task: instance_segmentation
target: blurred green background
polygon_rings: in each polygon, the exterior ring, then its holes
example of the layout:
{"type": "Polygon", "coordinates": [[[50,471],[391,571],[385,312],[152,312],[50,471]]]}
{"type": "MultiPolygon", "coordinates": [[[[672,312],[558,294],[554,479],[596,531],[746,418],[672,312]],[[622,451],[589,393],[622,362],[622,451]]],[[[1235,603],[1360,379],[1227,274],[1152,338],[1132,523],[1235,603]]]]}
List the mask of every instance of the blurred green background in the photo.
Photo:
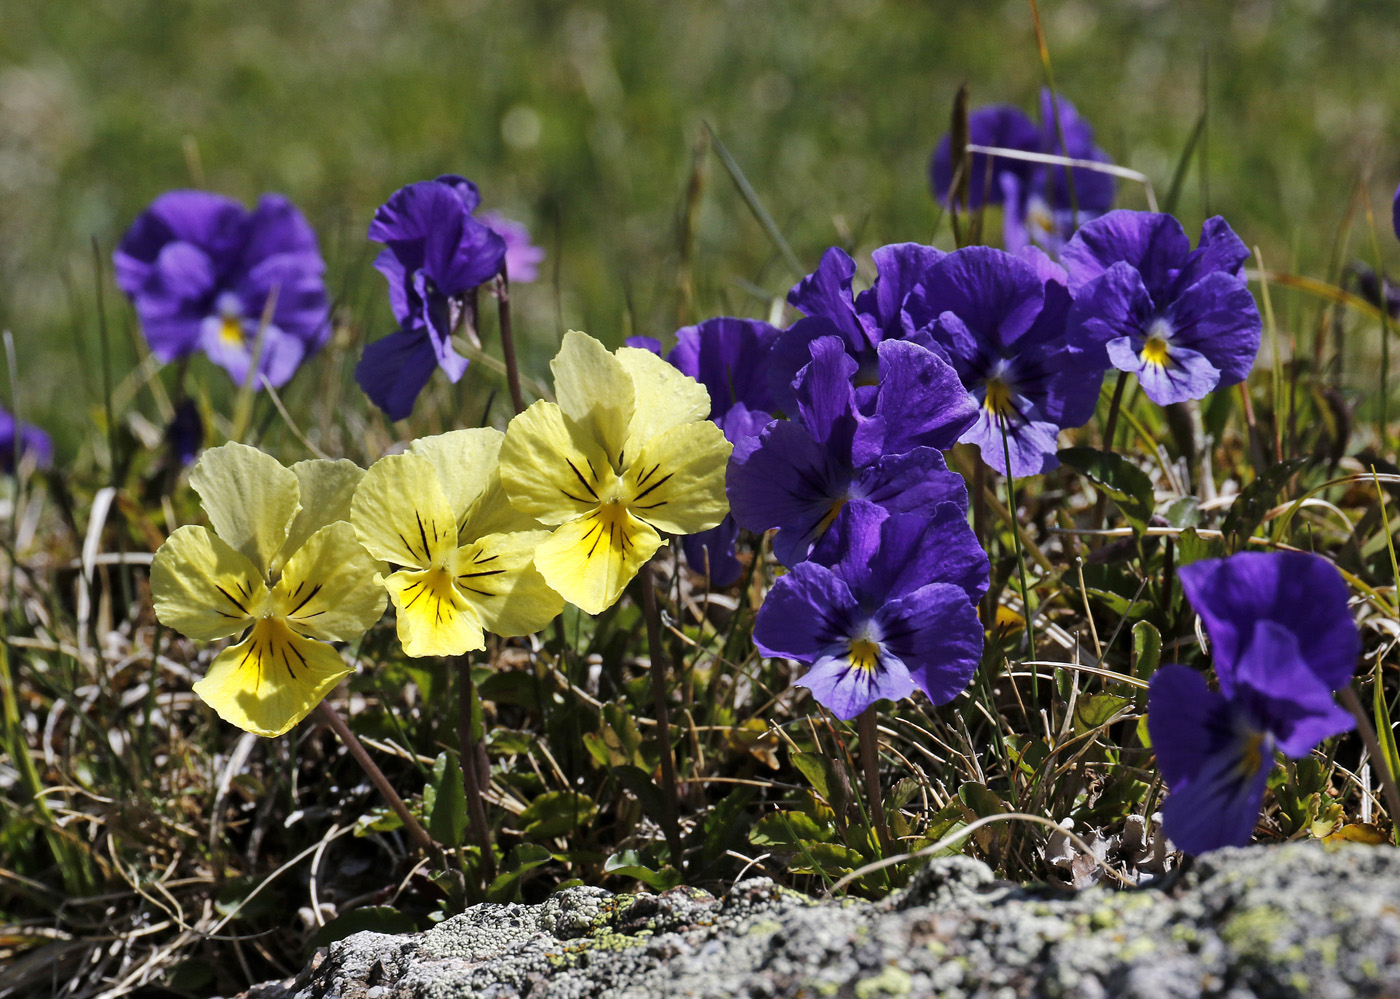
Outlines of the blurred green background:
{"type": "MultiPolygon", "coordinates": [[[[131,218],[166,188],[199,185],[251,202],[264,190],[288,193],[318,227],[345,328],[330,359],[347,377],[358,342],[390,331],[388,310],[364,232],[375,207],[399,185],[454,170],[479,182],[486,205],[525,221],[550,255],[540,282],[517,290],[527,365],[540,374],[562,327],[581,327],[613,343],[629,332],[668,336],[678,324],[678,233],[702,123],[709,122],[734,155],[807,268],[834,242],[862,252],[887,241],[933,239],[936,211],[927,191],[926,164],[959,84],[969,84],[973,103],[1012,102],[1030,110],[1044,78],[1027,2],[717,0],[707,3],[346,0],[7,0],[0,16],[0,323],[17,337],[23,411],[57,432],[62,457],[89,429],[100,402],[92,241],[104,262],[131,218]]],[[[1058,86],[1093,124],[1113,159],[1150,174],[1161,197],[1208,95],[1207,174],[1189,176],[1177,212],[1192,232],[1207,212],[1220,213],[1273,265],[1326,275],[1359,178],[1368,176],[1385,256],[1400,257],[1386,223],[1400,167],[1400,12],[1394,2],[1222,0],[1045,0],[1041,10],[1058,86]]],[[[712,154],[695,227],[693,318],[724,312],[759,315],[794,279],[712,154]]],[[[130,312],[107,284],[118,378],[134,359],[130,312]]],[[[1141,188],[1123,184],[1119,204],[1143,208],[1141,188]]],[[[1363,218],[1351,252],[1370,254],[1363,218]]]]}

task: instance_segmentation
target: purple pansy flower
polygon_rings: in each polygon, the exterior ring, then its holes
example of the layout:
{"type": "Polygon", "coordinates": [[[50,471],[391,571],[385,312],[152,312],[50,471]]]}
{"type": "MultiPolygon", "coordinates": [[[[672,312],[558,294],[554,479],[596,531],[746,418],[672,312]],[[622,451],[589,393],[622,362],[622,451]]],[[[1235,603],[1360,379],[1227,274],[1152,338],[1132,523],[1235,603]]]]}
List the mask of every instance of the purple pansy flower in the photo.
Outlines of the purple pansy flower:
{"type": "Polygon", "coordinates": [[[182,467],[190,465],[195,459],[203,445],[205,429],[199,409],[193,399],[186,398],[176,408],[171,422],[166,426],[164,434],[165,442],[176,462],[182,467]]]}
{"type": "Polygon", "coordinates": [[[1180,577],[1186,596],[1202,619],[1210,642],[1220,692],[1210,692],[1202,675],[1183,665],[1167,665],[1158,670],[1150,683],[1148,725],[1162,774],[1171,791],[1163,810],[1164,832],[1179,848],[1191,854],[1250,842],[1276,749],[1292,759],[1307,755],[1319,741],[1353,728],[1352,717],[1333,700],[1332,692],[1349,683],[1362,645],[1347,605],[1348,588],[1335,567],[1322,557],[1300,552],[1239,553],[1226,559],[1202,561],[1181,568],[1180,577]]]}
{"type": "Polygon", "coordinates": [[[393,420],[406,419],[434,370],[441,367],[453,383],[460,379],[469,363],[454,350],[451,340],[468,306],[468,294],[499,274],[507,249],[505,240],[471,215],[480,201],[475,184],[453,174],[414,184],[399,189],[376,213],[367,236],[386,245],[374,265],[388,279],[391,305],[400,330],[367,346],[354,376],[366,394],[393,420]]]}
{"type": "Polygon", "coordinates": [[[281,195],[264,195],[251,213],[234,200],[204,191],[180,190],[163,193],[134,222],[114,251],[115,282],[132,300],[151,352],[165,363],[202,350],[240,385],[248,378],[263,314],[275,294],[274,308],[263,334],[258,372],[276,387],[286,383],[304,358],[322,347],[330,335],[328,300],[323,278],[325,268],[314,233],[299,211],[281,195]]]}
{"type": "Polygon", "coordinates": [[[11,475],[15,472],[18,462],[27,459],[32,460],[35,467],[46,468],[51,465],[53,454],[52,442],[48,435],[37,427],[27,424],[19,424],[11,413],[0,407],[0,471],[11,475]]]}
{"type": "Polygon", "coordinates": [[[1398,186],[1393,200],[1392,217],[1393,227],[1397,237],[1400,238],[1400,186],[1398,186]]]}
{"type": "Polygon", "coordinates": [[[965,503],[947,502],[922,515],[889,515],[873,506],[854,510],[839,559],[830,566],[805,561],[777,580],[759,612],[754,629],[754,643],[765,656],[790,658],[811,666],[797,682],[840,719],[852,719],[880,698],[898,700],[920,688],[935,705],[950,701],[967,686],[979,663],[983,635],[976,608],[988,585],[988,561],[967,524],[965,503]]]}
{"type": "Polygon", "coordinates": [[[1102,382],[1103,364],[1093,344],[1070,338],[1065,325],[1071,302],[1063,270],[1033,246],[1016,256],[993,248],[973,246],[950,253],[931,269],[921,292],[925,307],[939,316],[930,329],[931,342],[949,358],[976,408],[977,419],[958,439],[979,446],[983,461],[997,471],[1019,477],[1041,473],[1055,468],[1058,430],[1080,426],[1093,416],[1102,382]]]}
{"type": "MultiPolygon", "coordinates": [[[[780,331],[765,322],[720,316],[677,331],[678,342],[667,357],[669,363],[706,386],[711,402],[710,419],[717,424],[732,444],[759,434],[772,418],[773,403],[769,388],[768,367],[771,348],[780,331]]],[[[739,528],[730,513],[716,528],[684,537],[683,546],[689,565],[698,572],[708,572],[711,583],[724,588],[738,580],[742,567],[733,554],[739,528]]]]}
{"type": "Polygon", "coordinates": [[[882,246],[871,253],[878,274],[871,288],[853,296],[852,282],[856,272],[856,262],[840,248],[831,247],[824,253],[817,270],[792,287],[787,300],[806,316],[782,333],[774,345],[769,370],[770,390],[777,408],[790,414],[795,408],[792,384],[797,372],[810,361],[809,344],[821,336],[839,336],[858,366],[857,383],[872,385],[878,374],[877,345],[888,339],[911,339],[922,343],[921,333],[933,317],[919,310],[919,292],[925,273],[945,254],[932,247],[909,243],[882,246]]]}
{"type": "Polygon", "coordinates": [[[792,566],[813,555],[818,543],[826,553],[837,545],[852,511],[874,506],[891,513],[932,511],[940,501],[967,502],[963,478],[947,470],[942,455],[975,418],[975,408],[950,366],[936,353],[911,342],[888,340],[877,345],[878,384],[856,387],[858,365],[839,336],[827,336],[809,344],[810,360],[795,379],[795,419],[770,423],[759,436],[738,440],[730,461],[727,488],[732,513],[738,524],[758,534],[777,527],[772,548],[781,562],[792,566]]]}
{"type": "Polygon", "coordinates": [[[480,214],[480,221],[504,239],[506,249],[504,261],[506,275],[512,284],[533,282],[537,279],[539,266],[546,256],[545,251],[531,242],[529,231],[525,225],[493,210],[480,214]]]}
{"type": "MultiPolygon", "coordinates": [[[[968,158],[969,207],[975,209],[984,204],[1003,204],[1003,238],[1005,249],[1014,253],[1033,243],[1055,254],[1077,227],[1110,210],[1114,196],[1114,180],[1111,174],[1086,167],[1071,168],[979,153],[968,158]]],[[[1021,110],[1004,104],[983,108],[969,115],[969,139],[972,144],[1106,163],[1113,162],[1094,142],[1093,131],[1068,100],[1058,97],[1059,129],[1049,89],[1041,90],[1041,124],[1037,127],[1021,110]]],[[[950,137],[945,135],[936,147],[929,170],[935,199],[947,203],[953,182],[950,137]]]]}
{"type": "Polygon", "coordinates": [[[1262,326],[1258,309],[1242,275],[1248,249],[1220,216],[1206,221],[1195,251],[1179,221],[1167,214],[1118,210],[1083,226],[1061,253],[1075,301],[1068,323],[1074,336],[1099,343],[1106,361],[1119,369],[1136,374],[1147,396],[1161,405],[1202,398],[1213,390],[1236,384],[1247,377],[1259,348],[1262,326]]]}

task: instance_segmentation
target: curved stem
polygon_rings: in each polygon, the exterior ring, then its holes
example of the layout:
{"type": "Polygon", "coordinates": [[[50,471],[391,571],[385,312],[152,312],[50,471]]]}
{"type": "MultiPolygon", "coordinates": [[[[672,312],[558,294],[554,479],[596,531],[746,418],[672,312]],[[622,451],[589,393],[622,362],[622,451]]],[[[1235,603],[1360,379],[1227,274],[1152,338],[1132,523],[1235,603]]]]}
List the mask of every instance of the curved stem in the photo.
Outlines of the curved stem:
{"type": "Polygon", "coordinates": [[[677,784],[671,745],[668,698],[668,665],[660,634],[660,618],[656,600],[653,570],[649,562],[640,569],[639,576],[651,663],[651,677],[665,808],[661,821],[676,868],[683,871],[684,859],[678,816],[679,809],[677,784]]]}

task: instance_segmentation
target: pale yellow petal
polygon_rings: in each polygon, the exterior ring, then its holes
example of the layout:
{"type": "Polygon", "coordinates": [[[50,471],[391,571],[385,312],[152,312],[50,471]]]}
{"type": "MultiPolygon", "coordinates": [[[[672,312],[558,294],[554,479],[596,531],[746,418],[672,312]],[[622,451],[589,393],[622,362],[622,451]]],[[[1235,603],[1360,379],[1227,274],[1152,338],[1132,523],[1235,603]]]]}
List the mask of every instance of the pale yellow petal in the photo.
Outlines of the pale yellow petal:
{"type": "Polygon", "coordinates": [[[472,506],[487,490],[497,469],[504,433],[493,428],[472,428],[415,440],[408,449],[408,453],[422,456],[433,465],[444,493],[460,527],[472,506]]]}
{"type": "Polygon", "coordinates": [[[623,346],[615,355],[634,381],[635,407],[628,430],[629,448],[634,448],[674,427],[707,419],[712,408],[707,388],[651,351],[623,346]]]}
{"type": "Polygon", "coordinates": [[[352,496],[365,471],[352,461],[315,459],[296,463],[290,469],[298,478],[301,508],[292,522],[286,542],[273,563],[272,569],[277,572],[290,556],[300,549],[309,537],[328,524],[349,520],[352,496]]]}
{"type": "Polygon", "coordinates": [[[151,568],[150,583],[155,612],[161,623],[191,638],[208,642],[242,632],[264,609],[268,589],[248,557],[236,551],[206,528],[186,525],[173,533],[156,552],[151,568]]]}
{"type": "Polygon", "coordinates": [[[290,526],[299,508],[299,488],[297,475],[261,450],[232,442],[205,451],[191,473],[190,483],[199,495],[214,531],[227,543],[250,559],[261,575],[265,575],[286,540],[290,526]]]}
{"type": "Polygon", "coordinates": [[[555,381],[555,396],[564,415],[584,430],[587,437],[594,439],[616,466],[621,467],[621,455],[626,445],[628,427],[634,411],[634,385],[631,377],[618,359],[594,338],[578,331],[567,331],[561,349],[551,363],[555,381]]]}
{"type": "Polygon", "coordinates": [[[382,457],[365,474],[355,492],[351,508],[351,522],[361,543],[373,558],[396,565],[422,568],[443,564],[457,545],[457,522],[430,461],[414,453],[382,457]]]}
{"type": "Polygon", "coordinates": [[[631,513],[661,530],[677,534],[691,534],[717,526],[729,510],[725,487],[725,473],[732,447],[716,425],[708,420],[676,427],[646,442],[626,475],[628,506],[631,513]]]}
{"type": "Polygon", "coordinates": [[[288,560],[282,575],[272,592],[274,609],[300,633],[325,641],[353,641],[375,624],[383,614],[386,597],[378,576],[385,566],[370,556],[359,542],[353,527],[348,522],[338,521],[319,529],[288,560]]]}
{"type": "Polygon", "coordinates": [[[195,684],[193,690],[226,721],[249,732],[268,737],[281,735],[302,720],[342,678],[353,672],[333,647],[298,635],[277,617],[260,618],[246,640],[216,656],[206,676],[195,684]]]}
{"type": "Polygon", "coordinates": [[[475,608],[485,629],[495,634],[507,637],[531,634],[541,629],[563,610],[564,600],[545,581],[534,565],[534,555],[539,544],[550,536],[545,530],[486,536],[461,548],[455,554],[452,569],[457,588],[475,608]]]}
{"type": "Polygon", "coordinates": [[[397,632],[404,652],[410,656],[454,656],[485,647],[484,634],[476,611],[454,584],[452,569],[432,568],[425,570],[404,570],[394,573],[384,581],[397,612],[397,632]]]}
{"type": "Polygon", "coordinates": [[[662,544],[660,536],[647,524],[630,515],[621,504],[607,504],[591,514],[557,528],[536,550],[535,564],[547,583],[565,599],[589,613],[599,613],[616,601],[629,581],[662,544]]]}
{"type": "Polygon", "coordinates": [[[500,475],[506,493],[514,508],[546,524],[559,524],[576,518],[596,508],[599,503],[621,495],[621,485],[600,447],[580,432],[580,428],[570,422],[558,405],[539,400],[514,418],[508,426],[500,457],[500,475]]]}
{"type": "Polygon", "coordinates": [[[509,500],[503,486],[497,469],[492,474],[487,488],[471,506],[459,531],[459,544],[466,544],[490,534],[504,534],[542,529],[543,525],[533,517],[517,509],[509,500]]]}

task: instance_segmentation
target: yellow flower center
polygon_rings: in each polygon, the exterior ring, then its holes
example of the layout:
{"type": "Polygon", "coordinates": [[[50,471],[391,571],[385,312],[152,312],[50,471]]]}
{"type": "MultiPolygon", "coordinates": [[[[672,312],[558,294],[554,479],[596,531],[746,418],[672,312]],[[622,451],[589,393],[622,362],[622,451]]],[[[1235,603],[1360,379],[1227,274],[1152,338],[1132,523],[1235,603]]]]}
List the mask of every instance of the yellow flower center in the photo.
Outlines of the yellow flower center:
{"type": "Polygon", "coordinates": [[[1000,378],[991,378],[986,384],[986,390],[983,405],[988,412],[997,416],[1005,415],[1011,409],[1011,393],[1009,385],[1000,378]]]}
{"type": "Polygon", "coordinates": [[[255,621],[242,665],[251,663],[256,667],[259,684],[266,682],[279,682],[284,679],[295,681],[306,679],[298,675],[300,670],[308,666],[306,658],[297,650],[294,639],[298,636],[281,616],[267,615],[255,621]]]}
{"type": "Polygon", "coordinates": [[[848,501],[847,497],[840,497],[833,500],[828,511],[818,523],[815,533],[815,537],[821,537],[832,525],[848,501]]]}
{"type": "Polygon", "coordinates": [[[1263,765],[1263,745],[1265,737],[1262,732],[1250,732],[1245,739],[1237,769],[1238,775],[1243,778],[1249,778],[1255,776],[1263,765]]]}
{"type": "Polygon", "coordinates": [[[879,658],[879,644],[868,638],[855,638],[850,641],[848,657],[851,667],[871,674],[878,668],[879,658]]]}
{"type": "Polygon", "coordinates": [[[1163,337],[1155,335],[1147,338],[1140,355],[1144,362],[1161,367],[1166,367],[1170,360],[1170,355],[1167,342],[1163,337]]]}
{"type": "Polygon", "coordinates": [[[245,341],[244,331],[238,317],[226,314],[221,317],[219,337],[222,342],[229,346],[241,346],[245,341]]]}

